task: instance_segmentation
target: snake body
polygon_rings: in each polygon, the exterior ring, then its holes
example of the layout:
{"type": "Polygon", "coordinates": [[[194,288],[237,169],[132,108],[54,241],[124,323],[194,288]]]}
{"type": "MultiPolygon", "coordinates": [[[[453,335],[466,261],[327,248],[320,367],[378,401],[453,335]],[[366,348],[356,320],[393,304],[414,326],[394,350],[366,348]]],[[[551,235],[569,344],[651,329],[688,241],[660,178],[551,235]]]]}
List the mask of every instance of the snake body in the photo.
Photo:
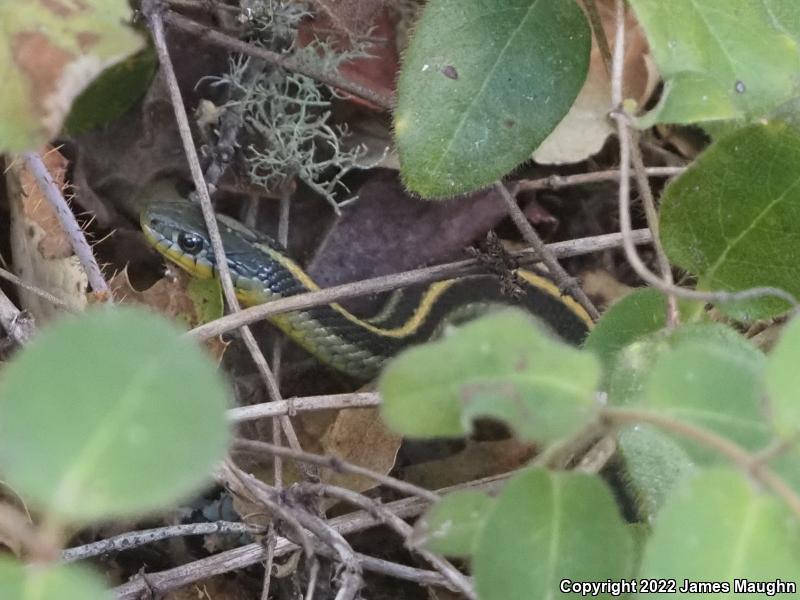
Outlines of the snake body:
{"type": "MultiPolygon", "coordinates": [[[[498,278],[490,275],[470,275],[433,283],[417,293],[395,294],[378,315],[372,318],[361,318],[337,303],[274,316],[269,319],[296,342],[324,363],[359,380],[369,380],[377,374],[385,361],[407,347],[436,337],[448,323],[458,323],[485,312],[494,305],[520,305],[545,322],[563,339],[576,344],[581,342],[592,322],[585,310],[569,296],[562,296],[557,287],[544,274],[518,269],[517,274],[525,293],[518,301],[503,293],[498,278]]],[[[309,275],[287,255],[286,250],[266,235],[259,233],[228,217],[218,215],[218,221],[228,264],[238,298],[243,305],[250,306],[319,289],[309,275]]],[[[141,227],[149,243],[168,259],[197,278],[218,277],[216,262],[199,206],[188,202],[163,201],[150,203],[141,213],[141,227]]]]}

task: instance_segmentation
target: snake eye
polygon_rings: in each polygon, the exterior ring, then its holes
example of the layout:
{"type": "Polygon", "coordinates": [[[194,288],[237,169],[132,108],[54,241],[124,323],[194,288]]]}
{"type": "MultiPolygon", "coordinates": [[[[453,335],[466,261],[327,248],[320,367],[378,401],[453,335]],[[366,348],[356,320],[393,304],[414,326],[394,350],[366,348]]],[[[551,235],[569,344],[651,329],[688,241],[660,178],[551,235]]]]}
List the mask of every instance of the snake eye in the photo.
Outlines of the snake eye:
{"type": "Polygon", "coordinates": [[[181,232],[178,236],[178,244],[181,249],[188,254],[192,255],[196,255],[203,249],[204,241],[202,237],[194,233],[181,232]]]}

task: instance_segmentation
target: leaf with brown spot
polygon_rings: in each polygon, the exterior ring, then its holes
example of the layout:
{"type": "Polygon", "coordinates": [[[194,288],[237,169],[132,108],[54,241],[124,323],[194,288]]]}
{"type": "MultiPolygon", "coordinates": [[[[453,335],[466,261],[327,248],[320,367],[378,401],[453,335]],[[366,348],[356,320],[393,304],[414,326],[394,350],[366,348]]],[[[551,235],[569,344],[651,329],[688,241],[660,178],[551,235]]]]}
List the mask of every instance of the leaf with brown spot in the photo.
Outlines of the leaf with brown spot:
{"type": "Polygon", "coordinates": [[[0,90],[0,151],[19,151],[34,148],[57,134],[74,100],[82,90],[107,68],[123,60],[142,47],[144,39],[125,24],[131,17],[130,8],[124,0],[40,0],[36,2],[0,2],[0,22],[3,26],[0,36],[0,70],[5,76],[0,90]]]}

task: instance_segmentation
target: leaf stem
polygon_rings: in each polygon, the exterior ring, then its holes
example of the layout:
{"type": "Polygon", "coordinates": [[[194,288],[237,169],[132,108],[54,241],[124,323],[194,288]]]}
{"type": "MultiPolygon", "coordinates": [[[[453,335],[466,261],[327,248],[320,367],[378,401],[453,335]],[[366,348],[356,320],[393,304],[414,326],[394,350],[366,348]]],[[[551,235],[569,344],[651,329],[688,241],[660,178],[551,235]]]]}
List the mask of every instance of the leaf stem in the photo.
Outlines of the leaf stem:
{"type": "Polygon", "coordinates": [[[624,108],[622,96],[625,6],[624,0],[616,0],[616,30],[612,66],[612,103],[615,107],[609,115],[616,122],[620,148],[619,216],[624,251],[628,262],[640,278],[663,293],[686,299],[714,303],[721,303],[748,300],[766,297],[777,297],[789,303],[795,311],[800,308],[800,304],[794,296],[785,290],[769,286],[756,287],[736,292],[718,291],[706,292],[689,289],[670,284],[648,269],[637,252],[632,235],[630,200],[631,135],[629,130],[631,118],[624,108]]]}

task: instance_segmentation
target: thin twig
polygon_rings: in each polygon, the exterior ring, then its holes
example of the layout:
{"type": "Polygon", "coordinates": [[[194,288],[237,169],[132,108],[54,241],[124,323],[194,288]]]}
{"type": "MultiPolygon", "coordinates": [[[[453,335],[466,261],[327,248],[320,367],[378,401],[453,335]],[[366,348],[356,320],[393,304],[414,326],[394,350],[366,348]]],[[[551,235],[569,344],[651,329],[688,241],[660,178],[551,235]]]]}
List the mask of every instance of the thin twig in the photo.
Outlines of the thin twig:
{"type": "Polygon", "coordinates": [[[62,228],[67,235],[74,251],[86,273],[90,286],[100,300],[110,302],[112,298],[111,291],[93,254],[90,246],[83,232],[59,187],[53,179],[39,154],[35,152],[25,152],[22,156],[24,164],[35,180],[43,195],[51,205],[62,228]]]}
{"type": "Polygon", "coordinates": [[[219,10],[236,14],[241,14],[241,9],[237,6],[225,4],[221,2],[215,2],[212,0],[167,0],[168,4],[174,8],[178,8],[196,10],[200,10],[208,12],[219,10]]]}
{"type": "MultiPolygon", "coordinates": [[[[654,196],[646,173],[641,151],[638,144],[639,137],[637,133],[634,138],[635,142],[630,146],[632,163],[634,168],[635,179],[645,211],[646,219],[653,236],[653,245],[656,252],[657,261],[662,278],[667,285],[672,286],[674,282],[671,266],[661,243],[660,236],[659,219],[654,196]]],[[[676,295],[667,293],[667,315],[666,322],[669,327],[676,327],[679,322],[679,316],[676,295]]]]}
{"type": "MultiPolygon", "coordinates": [[[[260,305],[247,308],[235,314],[230,314],[190,330],[186,335],[200,341],[210,339],[248,324],[260,321],[277,314],[301,310],[370,294],[394,290],[401,287],[432,282],[467,273],[483,272],[481,262],[475,258],[423,268],[391,275],[377,277],[283,298],[260,305]]],[[[623,238],[621,234],[613,233],[545,245],[548,251],[557,257],[574,256],[619,247],[623,238]]],[[[510,255],[522,265],[536,263],[540,259],[535,251],[529,249],[510,255]]],[[[648,229],[634,231],[631,237],[632,243],[645,244],[651,240],[651,234],[648,229]]]]}
{"type": "Polygon", "coordinates": [[[233,450],[245,451],[258,454],[263,453],[275,456],[280,456],[321,466],[338,473],[347,473],[367,477],[383,485],[405,494],[422,498],[430,502],[437,502],[441,498],[435,493],[415,485],[375,471],[347,462],[336,457],[296,451],[292,449],[260,441],[237,438],[233,445],[233,450]]]}
{"type": "Polygon", "coordinates": [[[307,559],[311,559],[314,554],[314,544],[305,530],[303,524],[299,521],[295,512],[288,510],[278,498],[277,490],[274,494],[264,494],[269,487],[243,471],[230,459],[226,459],[216,470],[215,477],[220,483],[238,495],[246,497],[249,501],[262,504],[267,508],[278,518],[288,525],[295,535],[294,541],[301,547],[307,559]],[[258,482],[258,487],[254,484],[258,482]]]}
{"type": "Polygon", "coordinates": [[[440,556],[419,547],[413,547],[410,541],[413,534],[413,528],[402,519],[373,500],[348,489],[328,484],[315,484],[301,483],[293,488],[293,492],[304,494],[314,494],[334,498],[348,503],[373,515],[400,535],[406,547],[420,555],[442,574],[457,590],[472,600],[477,600],[477,595],[470,579],[460,572],[451,564],[440,556]]]}
{"type": "MultiPolygon", "coordinates": [[[[277,239],[282,246],[288,247],[291,198],[291,190],[293,186],[284,185],[280,191],[280,208],[277,239]]],[[[280,373],[284,336],[278,334],[273,341],[272,354],[272,362],[277,381],[280,382],[280,373]]],[[[282,457],[275,456],[273,460],[274,484],[278,489],[282,488],[282,457]]],[[[282,445],[279,419],[273,417],[272,430],[272,443],[278,446],[282,445]]]]}
{"type": "Polygon", "coordinates": [[[69,303],[55,296],[46,290],[23,280],[16,275],[0,267],[0,278],[4,279],[33,294],[34,294],[69,313],[76,314],[77,312],[69,303]]]}
{"type": "MultiPolygon", "coordinates": [[[[266,551],[262,543],[254,543],[157,573],[146,574],[147,581],[141,576],[114,589],[116,600],[137,600],[149,589],[157,593],[165,593],[204,579],[246,567],[264,561],[266,551]]],[[[358,511],[329,520],[329,525],[343,535],[350,535],[380,525],[381,521],[365,511],[358,511]]],[[[469,489],[491,493],[497,491],[513,473],[508,473],[442,489],[436,492],[442,495],[452,492],[469,489]]],[[[429,502],[416,497],[412,497],[385,504],[384,508],[405,519],[418,515],[430,506],[429,502]]],[[[275,549],[275,557],[281,557],[296,551],[298,546],[285,538],[278,538],[275,549]]],[[[365,569],[375,563],[361,562],[365,569]]]]}
{"type": "Polygon", "coordinates": [[[800,519],[800,495],[779,476],[754,455],[729,439],[710,430],[683,421],[679,421],[663,415],[644,410],[613,408],[601,409],[601,417],[611,424],[622,425],[641,423],[650,424],[694,440],[722,454],[746,473],[753,477],[780,497],[796,516],[800,519]]]}
{"type": "MultiPolygon", "coordinates": [[[[361,566],[358,562],[350,545],[342,535],[321,518],[312,514],[304,507],[289,507],[285,505],[280,493],[274,488],[242,471],[229,460],[223,466],[221,471],[226,480],[235,487],[236,491],[250,495],[256,501],[262,503],[277,514],[281,519],[290,521],[314,534],[318,539],[330,547],[337,555],[337,559],[344,567],[341,577],[342,583],[335,600],[353,600],[363,583],[361,566]]],[[[306,553],[308,559],[313,560],[313,551],[306,553]]]]}
{"type": "Polygon", "coordinates": [[[266,558],[264,566],[264,577],[262,583],[262,589],[261,596],[262,600],[268,600],[273,566],[274,565],[275,551],[277,543],[277,536],[275,531],[274,522],[271,521],[269,525],[266,541],[266,558]]]}
{"type": "Polygon", "coordinates": [[[241,85],[228,87],[228,97],[224,111],[219,120],[219,132],[216,142],[210,152],[212,159],[204,174],[204,179],[212,194],[216,191],[218,183],[228,168],[236,153],[238,135],[244,122],[244,114],[247,104],[245,100],[254,90],[256,81],[264,71],[265,61],[256,59],[249,59],[242,74],[241,85]]]}
{"type": "Polygon", "coordinates": [[[609,44],[595,0],[584,0],[584,5],[586,9],[594,38],[597,43],[600,54],[602,60],[607,74],[611,74],[611,62],[612,58],[609,44]]]}
{"type": "MultiPolygon", "coordinates": [[[[281,191],[280,198],[280,210],[278,232],[278,242],[288,248],[290,209],[290,188],[287,184],[281,191]]],[[[277,335],[273,341],[272,350],[272,363],[276,380],[280,385],[280,377],[283,343],[285,338],[281,335],[277,335]]],[[[274,486],[280,491],[283,487],[283,458],[278,456],[273,456],[273,478],[274,486]]],[[[277,414],[272,420],[272,443],[277,446],[282,446],[281,424],[277,414]]],[[[313,595],[316,585],[316,580],[319,570],[319,562],[315,559],[312,563],[310,580],[308,590],[309,599],[313,595]]],[[[262,586],[262,600],[268,600],[271,575],[271,570],[265,570],[264,580],[262,586]]],[[[274,553],[274,545],[277,540],[274,535],[268,539],[268,556],[272,557],[274,553]]],[[[283,402],[282,400],[273,400],[272,403],[283,402]]],[[[272,558],[267,562],[272,565],[272,558]]]]}
{"type": "MultiPolygon", "coordinates": [[[[318,560],[314,560],[311,565],[310,569],[308,585],[306,591],[305,600],[313,600],[316,591],[320,565],[318,560]]],[[[355,554],[356,557],[358,561],[358,554],[355,554]]],[[[268,600],[265,596],[263,600],[268,600]]]]}
{"type": "Polygon", "coordinates": [[[294,416],[295,413],[336,409],[365,408],[379,406],[381,402],[378,392],[354,392],[356,393],[313,396],[289,399],[275,402],[268,402],[229,409],[226,414],[228,420],[233,423],[239,423],[262,418],[270,418],[283,415],[294,416]]]}
{"type": "Polygon", "coordinates": [[[1,289],[0,292],[0,323],[12,341],[19,346],[23,346],[29,342],[35,336],[37,331],[34,319],[27,311],[20,311],[6,295],[1,289]]]}
{"type": "Polygon", "coordinates": [[[253,527],[245,523],[239,522],[217,521],[206,523],[196,523],[163,527],[140,531],[128,532],[99,541],[67,549],[62,552],[61,558],[63,562],[71,562],[111,553],[118,552],[170,538],[199,535],[222,534],[242,535],[253,532],[253,527]]]}
{"type": "MultiPolygon", "coordinates": [[[[163,21],[156,2],[151,0],[143,4],[150,26],[160,63],[169,91],[179,131],[213,250],[217,260],[217,268],[227,304],[234,314],[240,310],[232,280],[216,218],[194,144],[190,126],[166,42],[163,21]]],[[[277,383],[249,327],[241,327],[241,336],[257,367],[266,385],[269,396],[274,400],[281,400],[277,383]]],[[[300,445],[290,420],[282,416],[281,422],[290,445],[299,450],[300,445]]]]}
{"type": "Polygon", "coordinates": [[[223,47],[230,51],[261,59],[290,71],[304,75],[324,84],[344,91],[369,101],[375,105],[386,110],[391,110],[394,104],[394,99],[390,96],[383,94],[363,85],[348,79],[338,72],[325,71],[290,55],[284,55],[246,43],[212,28],[198,23],[176,13],[170,11],[164,14],[164,21],[174,27],[196,36],[204,41],[223,47]]]}
{"type": "Polygon", "coordinates": [[[494,186],[505,202],[509,215],[522,235],[527,244],[531,246],[548,268],[550,274],[563,292],[569,292],[584,308],[594,321],[600,318],[599,312],[580,286],[579,282],[565,271],[558,261],[549,251],[518,205],[516,200],[501,181],[494,186]]]}
{"type": "Polygon", "coordinates": [[[666,294],[671,294],[684,299],[715,303],[722,303],[749,300],[766,297],[776,297],[788,302],[795,310],[800,304],[795,297],[784,289],[768,286],[756,287],[736,292],[716,291],[706,292],[688,289],[668,284],[650,270],[641,259],[636,250],[632,234],[630,207],[630,183],[631,143],[629,129],[631,117],[625,110],[622,101],[625,4],[624,0],[616,0],[616,30],[612,66],[612,102],[615,107],[609,115],[616,122],[620,148],[619,212],[620,226],[626,259],[640,278],[650,285],[666,294]]]}
{"type": "MultiPolygon", "coordinates": [[[[530,180],[521,180],[516,183],[515,192],[543,190],[552,190],[608,181],[619,181],[621,170],[612,169],[565,176],[555,174],[542,178],[530,180]]],[[[679,175],[686,171],[686,167],[649,167],[644,170],[648,177],[671,177],[679,175]]]]}

